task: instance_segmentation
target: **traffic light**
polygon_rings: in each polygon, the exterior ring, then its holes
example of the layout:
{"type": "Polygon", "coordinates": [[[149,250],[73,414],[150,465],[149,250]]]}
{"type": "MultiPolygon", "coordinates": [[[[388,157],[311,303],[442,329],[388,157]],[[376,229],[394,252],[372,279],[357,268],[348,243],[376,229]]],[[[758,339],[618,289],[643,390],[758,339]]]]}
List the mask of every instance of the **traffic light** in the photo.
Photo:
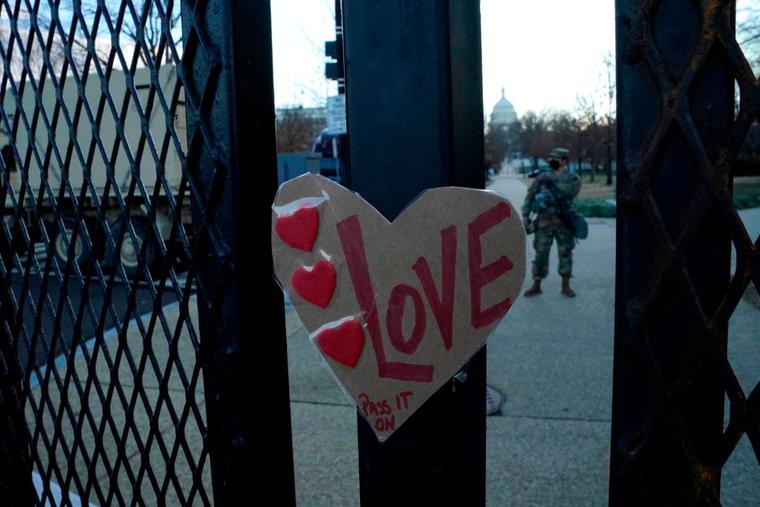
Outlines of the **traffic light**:
{"type": "Polygon", "coordinates": [[[339,33],[337,36],[337,40],[325,42],[325,54],[328,60],[325,65],[325,75],[328,79],[335,80],[343,79],[344,75],[343,70],[343,56],[342,37],[339,33]]]}
{"type": "Polygon", "coordinates": [[[338,59],[338,47],[337,40],[332,41],[325,41],[325,53],[327,57],[336,60],[338,59]]]}
{"type": "Polygon", "coordinates": [[[344,47],[342,13],[342,0],[335,0],[335,40],[325,42],[325,54],[326,58],[325,69],[326,78],[337,82],[337,90],[338,94],[327,98],[327,105],[326,109],[328,130],[333,136],[333,154],[335,162],[335,171],[338,182],[345,186],[350,187],[350,165],[348,160],[346,114],[346,88],[344,58],[344,47]]]}
{"type": "Polygon", "coordinates": [[[327,62],[325,65],[325,75],[327,79],[333,80],[337,80],[341,79],[339,67],[337,62],[327,62]]]}

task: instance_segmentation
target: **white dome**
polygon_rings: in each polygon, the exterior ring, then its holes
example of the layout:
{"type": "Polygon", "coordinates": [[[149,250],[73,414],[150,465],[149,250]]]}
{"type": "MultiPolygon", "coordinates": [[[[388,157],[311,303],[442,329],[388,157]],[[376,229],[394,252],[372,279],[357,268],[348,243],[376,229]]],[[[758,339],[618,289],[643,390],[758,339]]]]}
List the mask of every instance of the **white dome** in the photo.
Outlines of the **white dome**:
{"type": "Polygon", "coordinates": [[[493,108],[491,115],[491,123],[499,125],[508,125],[515,122],[517,119],[517,115],[511,102],[508,101],[505,96],[504,90],[502,87],[502,96],[493,108]]]}

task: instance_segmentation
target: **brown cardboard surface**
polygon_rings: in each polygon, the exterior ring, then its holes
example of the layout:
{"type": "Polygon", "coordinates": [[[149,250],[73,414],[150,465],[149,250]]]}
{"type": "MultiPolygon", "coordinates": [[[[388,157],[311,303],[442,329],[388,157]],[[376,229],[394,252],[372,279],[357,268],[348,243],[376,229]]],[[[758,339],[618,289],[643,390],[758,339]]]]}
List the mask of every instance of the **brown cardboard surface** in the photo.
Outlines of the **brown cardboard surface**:
{"type": "Polygon", "coordinates": [[[525,274],[525,232],[518,212],[502,197],[489,191],[449,187],[428,190],[411,203],[391,224],[369,204],[345,188],[321,176],[308,174],[282,184],[273,204],[272,247],[276,277],[291,299],[297,314],[343,388],[374,429],[380,442],[385,440],[472,357],[518,297],[525,274]]]}

